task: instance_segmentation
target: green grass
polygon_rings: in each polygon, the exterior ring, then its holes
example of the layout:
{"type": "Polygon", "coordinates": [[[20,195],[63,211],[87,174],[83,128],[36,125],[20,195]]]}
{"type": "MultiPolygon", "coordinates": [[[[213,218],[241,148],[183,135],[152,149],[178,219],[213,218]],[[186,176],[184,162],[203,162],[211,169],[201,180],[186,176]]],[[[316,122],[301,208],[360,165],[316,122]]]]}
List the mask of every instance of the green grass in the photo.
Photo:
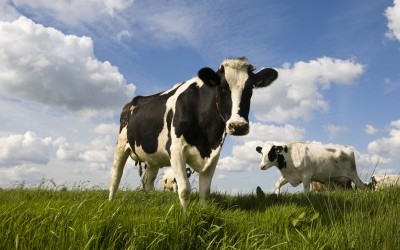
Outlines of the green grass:
{"type": "Polygon", "coordinates": [[[400,249],[400,189],[388,189],[381,192],[372,192],[342,191],[319,193],[284,194],[278,198],[272,195],[264,195],[260,190],[256,194],[236,196],[212,193],[209,204],[206,208],[197,203],[198,195],[193,193],[190,206],[185,214],[180,210],[177,194],[166,192],[119,191],[113,202],[107,201],[108,192],[96,190],[66,191],[57,191],[37,189],[0,189],[0,249],[400,249]]]}

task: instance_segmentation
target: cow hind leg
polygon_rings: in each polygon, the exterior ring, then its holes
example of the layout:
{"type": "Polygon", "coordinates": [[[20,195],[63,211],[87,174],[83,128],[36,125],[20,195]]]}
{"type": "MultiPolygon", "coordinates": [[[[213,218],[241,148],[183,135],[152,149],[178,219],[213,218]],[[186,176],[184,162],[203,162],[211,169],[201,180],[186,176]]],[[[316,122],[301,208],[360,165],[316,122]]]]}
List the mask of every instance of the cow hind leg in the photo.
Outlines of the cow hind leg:
{"type": "Polygon", "coordinates": [[[147,191],[150,191],[154,189],[154,182],[157,176],[159,168],[154,166],[148,165],[145,172],[143,177],[142,180],[143,189],[147,191]]]}
{"type": "Polygon", "coordinates": [[[109,183],[109,200],[113,199],[120,183],[120,182],[125,164],[130,154],[130,149],[127,144],[128,144],[126,133],[126,128],[124,128],[121,132],[118,137],[118,140],[115,147],[114,158],[114,162],[111,177],[109,183]]]}

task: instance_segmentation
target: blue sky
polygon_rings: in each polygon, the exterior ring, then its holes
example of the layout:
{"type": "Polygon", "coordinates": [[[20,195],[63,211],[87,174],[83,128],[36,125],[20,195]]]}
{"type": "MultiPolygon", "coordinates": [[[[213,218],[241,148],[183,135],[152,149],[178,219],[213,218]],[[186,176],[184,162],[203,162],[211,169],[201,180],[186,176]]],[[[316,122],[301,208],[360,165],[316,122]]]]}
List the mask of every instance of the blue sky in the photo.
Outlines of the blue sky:
{"type": "MultiPolygon", "coordinates": [[[[252,98],[250,135],[243,137],[227,137],[213,182],[212,190],[233,193],[246,193],[254,191],[257,185],[270,192],[280,175],[276,168],[265,171],[258,170],[260,158],[254,148],[266,141],[284,142],[301,140],[350,145],[355,148],[358,172],[362,180],[367,181],[378,161],[377,172],[400,173],[400,116],[398,112],[400,91],[400,1],[355,0],[351,1],[157,1],[124,0],[56,1],[0,0],[0,186],[12,186],[23,181],[29,186],[38,185],[43,178],[67,186],[81,185],[106,187],[111,168],[120,112],[123,105],[136,95],[145,95],[165,90],[196,75],[199,69],[206,66],[216,69],[223,59],[233,56],[246,56],[257,68],[274,67],[279,71],[279,79],[270,87],[256,90],[252,98]]],[[[122,187],[136,188],[140,183],[136,169],[131,162],[126,165],[122,187]]]]}

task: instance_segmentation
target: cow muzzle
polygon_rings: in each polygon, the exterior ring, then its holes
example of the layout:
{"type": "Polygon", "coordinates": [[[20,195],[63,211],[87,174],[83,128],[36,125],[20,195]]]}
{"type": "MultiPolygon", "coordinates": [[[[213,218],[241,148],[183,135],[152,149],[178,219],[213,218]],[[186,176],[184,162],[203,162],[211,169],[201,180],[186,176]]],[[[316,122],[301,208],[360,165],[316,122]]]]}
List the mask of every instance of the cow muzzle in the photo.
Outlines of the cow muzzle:
{"type": "Polygon", "coordinates": [[[247,122],[228,122],[227,125],[227,132],[229,135],[233,135],[238,136],[247,135],[249,132],[249,123],[247,122]]]}
{"type": "Polygon", "coordinates": [[[264,164],[260,164],[259,166],[260,170],[265,170],[266,169],[266,165],[264,164]]]}

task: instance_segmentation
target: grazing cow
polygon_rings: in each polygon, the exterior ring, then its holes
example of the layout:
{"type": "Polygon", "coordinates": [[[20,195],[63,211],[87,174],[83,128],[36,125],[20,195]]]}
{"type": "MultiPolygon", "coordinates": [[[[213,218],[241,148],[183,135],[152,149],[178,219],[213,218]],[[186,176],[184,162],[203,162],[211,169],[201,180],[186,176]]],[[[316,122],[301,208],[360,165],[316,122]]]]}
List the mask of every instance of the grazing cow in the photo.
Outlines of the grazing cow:
{"type": "Polygon", "coordinates": [[[369,185],[372,189],[373,190],[380,190],[387,187],[398,186],[400,186],[400,175],[386,174],[376,174],[371,177],[371,182],[369,185]]]}
{"type": "MultiPolygon", "coordinates": [[[[163,191],[168,190],[176,192],[178,187],[176,182],[175,173],[174,173],[172,168],[168,168],[168,169],[164,171],[163,180],[163,191]]],[[[188,178],[189,180],[190,176],[195,172],[189,168],[186,168],[187,179],[188,178]]]]}
{"type": "Polygon", "coordinates": [[[353,181],[357,188],[364,189],[365,185],[359,178],[357,174],[353,149],[346,146],[336,145],[325,145],[309,142],[293,142],[286,145],[277,146],[268,142],[262,147],[257,147],[256,151],[262,154],[262,160],[260,166],[261,170],[267,169],[273,166],[277,166],[282,175],[275,185],[275,193],[279,195],[281,186],[289,182],[292,186],[296,187],[303,182],[304,191],[310,191],[310,182],[317,181],[322,183],[337,182],[345,182],[349,180],[353,181]]]}
{"type": "Polygon", "coordinates": [[[154,181],[160,167],[171,166],[176,174],[176,180],[179,187],[178,194],[181,205],[185,209],[188,203],[191,190],[185,169],[186,163],[199,173],[199,194],[201,202],[205,204],[206,198],[210,191],[211,182],[226,134],[233,135],[246,135],[249,131],[248,115],[253,88],[268,87],[278,76],[277,70],[266,68],[254,73],[255,67],[245,58],[224,59],[216,72],[210,68],[203,68],[199,70],[197,76],[164,92],[149,96],[137,96],[123,108],[120,120],[120,129],[115,151],[113,170],[109,187],[109,200],[113,199],[119,185],[125,163],[129,155],[134,161],[145,162],[147,168],[141,182],[145,190],[150,190],[154,188],[154,181]]]}
{"type": "Polygon", "coordinates": [[[326,183],[322,183],[318,181],[312,181],[311,184],[311,190],[314,191],[321,191],[340,190],[347,190],[352,189],[352,184],[350,180],[347,180],[343,182],[340,182],[332,180],[330,182],[326,183]]]}

